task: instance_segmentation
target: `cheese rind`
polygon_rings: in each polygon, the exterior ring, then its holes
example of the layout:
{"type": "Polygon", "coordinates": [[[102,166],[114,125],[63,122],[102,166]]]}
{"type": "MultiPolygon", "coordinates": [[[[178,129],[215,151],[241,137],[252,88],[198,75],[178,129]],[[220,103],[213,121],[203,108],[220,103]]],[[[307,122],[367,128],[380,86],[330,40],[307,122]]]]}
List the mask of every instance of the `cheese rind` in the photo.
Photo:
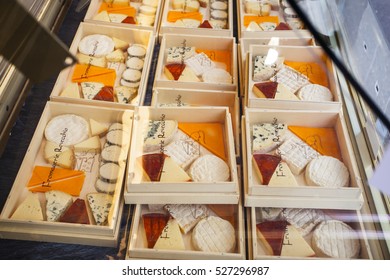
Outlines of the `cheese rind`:
{"type": "Polygon", "coordinates": [[[214,216],[210,216],[203,219],[197,224],[193,230],[192,235],[192,243],[196,250],[207,252],[229,253],[234,251],[236,245],[236,241],[235,230],[231,224],[227,221],[221,218],[214,216]]]}
{"type": "Polygon", "coordinates": [[[215,182],[224,182],[230,180],[230,169],[226,162],[220,158],[216,156],[212,155],[204,155],[195,160],[190,167],[189,173],[193,181],[198,182],[210,183],[215,182]]]}
{"type": "Polygon", "coordinates": [[[29,220],[42,221],[44,220],[42,210],[39,199],[37,194],[29,193],[28,193],[27,197],[26,197],[11,216],[10,219],[21,220],[29,220]]]}

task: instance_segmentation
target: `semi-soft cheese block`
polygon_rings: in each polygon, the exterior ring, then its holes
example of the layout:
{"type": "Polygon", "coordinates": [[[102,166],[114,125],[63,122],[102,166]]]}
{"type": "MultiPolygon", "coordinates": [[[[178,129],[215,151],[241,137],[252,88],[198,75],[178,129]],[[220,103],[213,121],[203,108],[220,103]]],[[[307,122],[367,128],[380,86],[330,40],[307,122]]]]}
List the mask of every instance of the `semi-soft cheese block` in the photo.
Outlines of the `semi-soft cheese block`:
{"type": "Polygon", "coordinates": [[[166,225],[162,231],[153,248],[155,249],[170,250],[185,250],[185,247],[181,231],[179,226],[176,220],[174,219],[169,219],[168,223],[166,225]]]}
{"type": "Polygon", "coordinates": [[[162,213],[148,213],[142,215],[143,224],[148,248],[153,248],[155,245],[165,227],[166,226],[170,216],[162,213]]]}
{"type": "Polygon", "coordinates": [[[281,251],[281,256],[296,257],[311,257],[315,255],[315,253],[308,243],[306,241],[294,226],[290,225],[286,225],[286,230],[284,236],[283,243],[281,251]]]}
{"type": "Polygon", "coordinates": [[[44,220],[42,210],[38,196],[38,194],[31,193],[29,192],[27,196],[17,208],[10,218],[10,219],[23,220],[31,220],[42,221],[44,220]]]}

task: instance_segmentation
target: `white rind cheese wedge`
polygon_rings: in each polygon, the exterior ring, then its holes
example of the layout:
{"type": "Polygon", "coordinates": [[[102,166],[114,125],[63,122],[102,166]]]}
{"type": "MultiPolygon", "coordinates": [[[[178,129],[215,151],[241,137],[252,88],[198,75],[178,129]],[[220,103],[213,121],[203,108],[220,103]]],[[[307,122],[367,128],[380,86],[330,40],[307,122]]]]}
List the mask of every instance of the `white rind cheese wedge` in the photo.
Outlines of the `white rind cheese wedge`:
{"type": "Polygon", "coordinates": [[[315,255],[315,253],[308,243],[306,241],[294,226],[291,225],[287,225],[286,230],[283,241],[281,252],[281,256],[294,257],[311,257],[315,255]]]}
{"type": "Polygon", "coordinates": [[[294,176],[288,166],[285,162],[280,162],[277,167],[268,184],[268,186],[280,186],[285,187],[294,186],[298,186],[298,184],[294,176]]]}
{"type": "Polygon", "coordinates": [[[68,208],[73,202],[72,196],[64,192],[55,190],[52,190],[45,193],[46,201],[46,211],[47,221],[49,221],[54,222],[59,220],[62,215],[68,208]]]}
{"type": "Polygon", "coordinates": [[[209,216],[209,217],[202,219],[195,227],[192,233],[192,243],[196,250],[207,252],[211,252],[226,253],[233,252],[236,246],[235,230],[231,224],[227,221],[215,216],[209,216]]]}
{"type": "Polygon", "coordinates": [[[38,194],[29,192],[27,196],[23,201],[17,208],[10,218],[10,219],[21,220],[31,220],[42,221],[44,220],[42,210],[38,196],[38,194]]]}
{"type": "Polygon", "coordinates": [[[300,139],[297,137],[293,136],[287,140],[278,148],[278,152],[282,158],[288,165],[293,174],[297,175],[301,174],[309,162],[313,159],[319,156],[319,153],[312,148],[300,139]]]}
{"type": "Polygon", "coordinates": [[[108,131],[109,125],[99,122],[93,119],[89,119],[90,128],[91,136],[103,136],[108,131]]]}
{"type": "Polygon", "coordinates": [[[148,152],[155,151],[163,148],[171,142],[174,136],[178,129],[178,124],[176,120],[165,120],[157,121],[149,120],[144,122],[143,127],[143,151],[148,152]]]}
{"type": "Polygon", "coordinates": [[[185,250],[185,247],[181,231],[177,221],[174,219],[170,219],[157,240],[154,246],[154,249],[167,250],[185,250]]]}
{"type": "Polygon", "coordinates": [[[321,210],[314,209],[292,208],[287,208],[282,211],[281,215],[283,219],[284,219],[292,225],[304,236],[308,235],[319,223],[328,219],[329,217],[324,214],[321,210]]]}
{"type": "Polygon", "coordinates": [[[305,176],[307,184],[313,186],[317,186],[334,188],[338,188],[347,187],[349,182],[349,172],[346,166],[339,160],[335,158],[328,156],[321,156],[316,158],[309,162],[308,166],[306,168],[305,176]]]}
{"type": "Polygon", "coordinates": [[[181,231],[185,234],[189,232],[200,220],[208,216],[209,216],[210,212],[206,205],[189,204],[169,204],[164,207],[169,213],[172,217],[176,219],[180,227],[181,231]]]}
{"type": "Polygon", "coordinates": [[[185,59],[185,64],[191,68],[194,72],[196,76],[200,76],[205,72],[216,67],[215,63],[205,54],[204,53],[200,53],[198,54],[193,56],[186,60],[185,59]]]}
{"type": "Polygon", "coordinates": [[[187,182],[191,181],[191,179],[188,175],[172,158],[168,157],[166,158],[165,158],[161,176],[160,178],[160,182],[187,182]]]}
{"type": "Polygon", "coordinates": [[[69,83],[60,94],[60,96],[65,97],[73,98],[77,98],[80,99],[80,91],[78,83],[69,83]]]}
{"type": "Polygon", "coordinates": [[[344,222],[336,220],[330,220],[323,222],[317,226],[313,233],[312,241],[312,245],[314,250],[319,257],[325,257],[347,259],[358,258],[361,249],[359,240],[356,231],[344,222]]]}
{"type": "Polygon", "coordinates": [[[113,197],[114,196],[103,193],[88,193],[87,196],[88,203],[92,212],[95,221],[97,225],[105,225],[107,222],[108,215],[112,204],[113,197]]]}
{"type": "Polygon", "coordinates": [[[310,83],[307,77],[302,74],[291,67],[285,66],[279,70],[276,74],[276,75],[271,78],[271,81],[277,81],[277,82],[282,84],[287,88],[293,93],[295,94],[300,88],[310,83]]]}
{"type": "Polygon", "coordinates": [[[74,144],[74,148],[75,152],[84,153],[99,153],[101,149],[101,145],[99,136],[96,135],[86,140],[75,145],[74,144]]]}
{"type": "Polygon", "coordinates": [[[69,169],[73,169],[73,168],[75,164],[75,156],[73,150],[69,149],[68,149],[63,152],[55,155],[46,159],[50,164],[64,168],[69,169]]]}

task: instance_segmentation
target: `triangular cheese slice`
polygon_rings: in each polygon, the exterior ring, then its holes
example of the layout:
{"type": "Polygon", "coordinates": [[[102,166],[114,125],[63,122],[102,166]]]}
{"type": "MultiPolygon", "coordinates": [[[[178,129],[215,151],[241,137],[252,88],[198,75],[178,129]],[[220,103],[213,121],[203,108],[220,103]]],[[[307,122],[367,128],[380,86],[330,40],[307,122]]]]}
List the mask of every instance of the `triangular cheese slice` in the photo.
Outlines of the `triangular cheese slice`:
{"type": "Polygon", "coordinates": [[[114,37],[112,37],[112,38],[114,42],[114,48],[116,49],[127,50],[128,46],[129,48],[129,43],[118,38],[114,37]]]}
{"type": "Polygon", "coordinates": [[[152,248],[154,247],[156,242],[159,238],[169,219],[169,215],[168,215],[161,213],[149,213],[147,214],[143,214],[142,216],[145,234],[148,248],[152,248]]]}
{"type": "Polygon", "coordinates": [[[59,221],[61,222],[70,223],[86,224],[90,224],[88,215],[86,205],[84,200],[77,198],[62,216],[59,221]]]}
{"type": "Polygon", "coordinates": [[[209,21],[208,20],[204,20],[199,26],[199,28],[211,28],[211,29],[213,28],[209,21]]]}
{"type": "Polygon", "coordinates": [[[81,85],[82,92],[84,99],[93,100],[94,98],[100,91],[104,86],[104,84],[99,82],[82,82],[81,85]]]}
{"type": "Polygon", "coordinates": [[[178,80],[178,81],[183,82],[200,82],[199,78],[198,78],[193,70],[189,67],[185,67],[178,80]]]}
{"type": "Polygon", "coordinates": [[[148,176],[150,181],[155,182],[161,181],[160,180],[165,159],[167,156],[161,153],[156,153],[154,154],[146,154],[137,159],[142,162],[141,163],[143,169],[148,176]]]}
{"type": "Polygon", "coordinates": [[[260,98],[263,98],[274,99],[277,91],[278,85],[278,83],[277,82],[267,81],[266,82],[256,83],[253,86],[252,90],[255,95],[260,98]]]}
{"type": "Polygon", "coordinates": [[[191,179],[188,175],[171,157],[166,157],[168,158],[165,158],[161,176],[160,181],[161,182],[186,182],[191,181],[191,179]]]}
{"type": "Polygon", "coordinates": [[[251,21],[248,26],[246,30],[249,31],[262,31],[262,30],[259,25],[259,24],[254,21],[251,21]]]}
{"type": "Polygon", "coordinates": [[[296,257],[310,257],[315,256],[315,253],[308,243],[306,241],[294,226],[290,225],[287,225],[286,230],[284,236],[282,248],[281,252],[281,256],[296,257]]]}
{"type": "Polygon", "coordinates": [[[78,83],[69,83],[60,94],[60,96],[64,97],[75,98],[80,98],[80,92],[78,83]]]}
{"type": "Polygon", "coordinates": [[[81,190],[84,183],[85,175],[84,171],[78,171],[74,170],[43,166],[34,166],[33,173],[27,187],[30,191],[35,192],[44,192],[52,190],[59,190],[75,196],[79,196],[81,190]]]}
{"type": "Polygon", "coordinates": [[[92,19],[94,20],[101,21],[110,22],[110,19],[108,14],[107,11],[101,11],[101,12],[95,15],[92,19]]]}
{"type": "Polygon", "coordinates": [[[102,136],[108,131],[109,125],[104,123],[99,122],[93,119],[89,119],[90,127],[91,136],[96,136],[94,135],[101,136],[102,136]]]}
{"type": "Polygon", "coordinates": [[[46,211],[47,221],[58,221],[59,219],[62,215],[70,206],[73,202],[72,196],[66,193],[59,191],[54,190],[45,193],[46,201],[46,211]]]}
{"type": "Polygon", "coordinates": [[[101,145],[99,136],[96,135],[86,140],[75,145],[74,144],[74,148],[75,152],[86,153],[99,153],[101,149],[101,145]]]}
{"type": "Polygon", "coordinates": [[[124,86],[117,86],[119,87],[115,87],[114,92],[115,95],[118,102],[118,103],[127,104],[131,103],[131,102],[137,95],[137,90],[135,89],[124,86]]]}
{"type": "Polygon", "coordinates": [[[27,196],[23,201],[17,208],[10,218],[10,219],[23,220],[30,220],[43,221],[43,215],[42,210],[39,199],[37,194],[30,193],[29,192],[27,196]]]}
{"type": "Polygon", "coordinates": [[[65,152],[60,153],[46,159],[48,163],[57,166],[67,169],[73,169],[73,168],[75,164],[75,157],[73,151],[74,150],[68,149],[66,150],[63,151],[65,152]]]}
{"type": "Polygon", "coordinates": [[[87,194],[87,199],[88,203],[93,215],[96,224],[99,225],[104,225],[107,223],[107,219],[112,205],[113,200],[113,196],[105,193],[91,193],[87,194]]]}
{"type": "Polygon", "coordinates": [[[276,27],[275,30],[291,30],[291,28],[288,24],[284,22],[280,22],[276,27]]]}
{"type": "Polygon", "coordinates": [[[329,87],[329,85],[326,67],[319,64],[315,62],[304,62],[288,61],[283,62],[288,66],[296,70],[308,78],[311,83],[315,84],[319,84],[326,87],[329,87]]]}
{"type": "Polygon", "coordinates": [[[182,131],[194,140],[200,144],[208,150],[217,156],[226,161],[227,159],[225,148],[223,125],[219,123],[191,123],[179,122],[178,127],[182,131]]]}
{"type": "Polygon", "coordinates": [[[68,150],[70,150],[70,148],[65,146],[61,146],[58,144],[54,142],[50,141],[46,141],[44,149],[44,157],[47,161],[49,158],[53,158],[58,155],[68,150]]]}
{"type": "Polygon", "coordinates": [[[153,248],[155,249],[178,250],[185,250],[185,247],[181,231],[177,221],[174,219],[169,219],[168,223],[167,224],[162,231],[162,232],[158,239],[153,248]]]}
{"type": "Polygon", "coordinates": [[[287,164],[287,163],[281,161],[278,165],[270,180],[268,184],[268,186],[280,186],[284,187],[293,186],[298,186],[298,184],[295,178],[287,164]]]}
{"type": "Polygon", "coordinates": [[[289,130],[293,132],[297,136],[311,147],[322,155],[334,157],[342,161],[341,151],[339,147],[338,140],[336,132],[334,128],[318,128],[312,127],[292,126],[288,126],[289,130]]]}
{"type": "Polygon", "coordinates": [[[186,67],[186,65],[181,63],[175,63],[171,64],[165,65],[164,69],[164,73],[169,80],[179,80],[179,79],[183,72],[186,67]]]}
{"type": "Polygon", "coordinates": [[[103,67],[103,68],[107,66],[107,62],[106,57],[96,57],[88,55],[87,55],[81,53],[77,53],[77,55],[78,63],[82,64],[91,65],[99,67],[103,67]]]}
{"type": "Polygon", "coordinates": [[[98,100],[105,101],[114,102],[114,92],[112,87],[110,87],[104,86],[93,98],[93,100],[98,100]]]}
{"type": "Polygon", "coordinates": [[[300,99],[286,87],[283,84],[279,83],[278,84],[276,92],[274,99],[285,100],[294,100],[298,101],[300,99]]]}
{"type": "Polygon", "coordinates": [[[196,53],[202,53],[206,54],[208,58],[209,58],[214,62],[218,63],[220,69],[223,66],[225,66],[224,70],[225,70],[231,74],[232,66],[232,53],[231,51],[221,50],[210,49],[196,48],[196,53]]]}
{"type": "MultiPolygon", "coordinates": [[[[131,24],[135,24],[137,23],[134,17],[127,16],[121,23],[131,24]]],[[[141,15],[138,15],[138,19],[140,16],[141,15]]]]}
{"type": "Polygon", "coordinates": [[[118,23],[122,23],[124,19],[125,20],[128,16],[126,14],[116,13],[110,13],[109,16],[111,22],[118,23]]]}
{"type": "Polygon", "coordinates": [[[201,22],[203,21],[203,17],[202,13],[198,12],[192,12],[174,11],[172,10],[168,12],[167,19],[168,22],[173,22],[173,23],[179,20],[186,19],[192,19],[201,22]]]}
{"type": "Polygon", "coordinates": [[[97,82],[102,83],[106,86],[114,87],[115,82],[116,78],[116,74],[115,70],[91,65],[81,64],[76,64],[72,76],[72,82],[78,83],[87,82],[97,82]]]}
{"type": "Polygon", "coordinates": [[[278,166],[281,161],[281,157],[267,154],[255,154],[254,153],[253,158],[255,169],[260,178],[263,185],[268,185],[272,177],[278,166]]]}
{"type": "Polygon", "coordinates": [[[282,248],[285,233],[288,222],[284,221],[265,221],[256,225],[258,237],[262,242],[264,246],[267,251],[267,253],[276,256],[280,256],[282,248]]]}

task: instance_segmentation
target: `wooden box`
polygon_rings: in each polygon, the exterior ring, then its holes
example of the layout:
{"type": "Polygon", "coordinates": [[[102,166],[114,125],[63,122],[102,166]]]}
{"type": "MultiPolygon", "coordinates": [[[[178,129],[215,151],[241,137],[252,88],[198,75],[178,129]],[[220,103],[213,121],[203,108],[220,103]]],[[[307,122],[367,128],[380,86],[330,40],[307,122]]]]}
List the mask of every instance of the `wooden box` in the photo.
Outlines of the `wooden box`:
{"type": "Polygon", "coordinates": [[[206,203],[237,204],[239,197],[239,183],[238,179],[231,116],[227,107],[166,107],[162,108],[138,107],[135,113],[135,119],[133,127],[132,144],[128,166],[125,195],[125,202],[129,204],[148,203],[206,203]],[[205,158],[210,158],[209,154],[215,160],[217,156],[221,162],[216,166],[224,165],[223,180],[220,173],[213,173],[217,167],[213,166],[213,172],[205,172],[207,179],[200,179],[194,180],[190,170],[194,170],[205,158]],[[181,174],[180,180],[167,177],[170,173],[161,166],[168,161],[180,167],[175,174],[181,174]],[[149,171],[149,162],[154,157],[157,166],[149,171]],[[157,174],[151,174],[153,170],[157,170],[157,174]],[[149,138],[154,138],[153,142],[149,138]],[[191,132],[194,127],[195,131],[191,132]],[[151,156],[147,154],[155,154],[151,156]]]}
{"type": "Polygon", "coordinates": [[[251,207],[255,206],[274,207],[300,207],[334,209],[344,209],[359,210],[363,204],[362,197],[362,183],[349,137],[343,115],[340,111],[303,111],[277,110],[263,110],[250,108],[246,110],[245,115],[242,120],[242,128],[243,136],[242,140],[244,171],[245,205],[251,207]],[[302,143],[303,147],[308,147],[305,150],[305,156],[310,162],[309,151],[310,146],[318,152],[318,155],[323,154],[334,157],[339,157],[349,172],[349,181],[347,187],[309,186],[305,177],[305,167],[299,175],[293,175],[297,183],[297,186],[287,185],[270,186],[262,184],[253,162],[252,141],[253,134],[252,130],[253,124],[269,123],[274,125],[285,124],[287,128],[285,136],[281,136],[272,149],[263,153],[271,154],[277,152],[277,147],[283,145],[285,141],[293,137],[297,137],[288,127],[293,126],[316,128],[333,128],[337,138],[331,141],[340,148],[331,153],[324,149],[320,144],[329,138],[322,136],[314,135],[315,141],[309,136],[304,136],[302,143]]]}
{"type": "MultiPolygon", "coordinates": [[[[355,232],[360,245],[360,251],[356,259],[373,259],[372,253],[368,241],[367,233],[364,227],[364,221],[360,211],[340,210],[329,210],[319,209],[315,210],[311,209],[293,209],[295,210],[284,208],[260,208],[253,207],[249,209],[250,214],[247,218],[248,243],[251,248],[247,250],[252,252],[252,253],[250,258],[255,260],[266,259],[274,260],[301,259],[309,260],[312,259],[336,259],[322,256],[302,257],[289,255],[285,256],[274,256],[271,252],[267,250],[263,242],[259,237],[256,225],[264,221],[269,220],[262,217],[265,209],[266,213],[270,213],[270,210],[275,212],[292,210],[291,214],[296,212],[292,211],[302,211],[302,214],[305,210],[314,215],[319,214],[320,218],[317,220],[312,222],[313,229],[305,231],[300,231],[300,233],[304,233],[303,236],[308,245],[313,249],[313,232],[320,222],[324,220],[335,220],[343,222],[350,226],[355,232]]],[[[284,240],[284,244],[291,244],[288,237],[284,240]]],[[[276,220],[284,220],[282,213],[276,220]]]]}
{"type": "MultiPolygon", "coordinates": [[[[309,108],[312,110],[325,110],[329,109],[336,110],[340,108],[341,98],[340,92],[337,83],[337,77],[331,60],[326,55],[320,47],[288,46],[262,46],[252,45],[247,55],[247,59],[246,63],[247,71],[245,75],[246,79],[245,104],[251,108],[280,109],[288,108],[290,109],[305,110],[309,108]],[[298,73],[310,73],[305,75],[306,77],[310,74],[317,79],[312,81],[309,76],[310,83],[315,84],[319,84],[329,89],[333,97],[333,101],[308,101],[297,98],[297,100],[288,100],[265,98],[259,98],[253,91],[253,86],[256,83],[253,79],[254,60],[256,56],[267,56],[272,54],[276,55],[280,58],[284,58],[284,66],[288,63],[303,63],[298,66],[298,73]]],[[[298,92],[292,92],[296,97],[298,92]]],[[[285,85],[282,81],[281,84],[285,85]]],[[[280,72],[281,70],[275,72],[280,72]]]]}
{"type": "Polygon", "coordinates": [[[278,0],[271,0],[271,9],[268,15],[267,11],[262,15],[252,7],[251,10],[246,9],[245,0],[237,0],[237,9],[238,31],[239,38],[257,38],[261,37],[265,35],[270,36],[269,35],[277,37],[305,37],[310,36],[310,32],[306,30],[301,21],[297,18],[292,19],[291,25],[295,26],[290,30],[268,30],[264,31],[259,24],[263,22],[275,22],[276,26],[279,23],[286,23],[286,19],[283,14],[283,8],[280,7],[278,0]],[[255,25],[253,29],[253,27],[249,25],[251,21],[257,22],[257,28],[255,25]]]}
{"type": "MultiPolygon", "coordinates": [[[[123,206],[123,186],[125,170],[125,163],[119,165],[117,180],[114,184],[112,203],[106,225],[97,225],[88,204],[86,194],[98,192],[95,188],[95,183],[100,173],[99,168],[102,161],[100,153],[96,150],[88,151],[84,150],[73,153],[75,170],[81,170],[85,175],[80,194],[72,194],[73,201],[79,198],[85,200],[90,224],[71,223],[47,220],[46,211],[46,201],[44,192],[36,192],[40,202],[44,220],[24,220],[11,218],[17,208],[31,191],[27,189],[35,166],[44,166],[51,169],[47,179],[41,175],[42,180],[47,180],[47,186],[57,181],[57,175],[54,175],[59,164],[59,159],[50,163],[44,158],[45,148],[48,143],[45,134],[45,129],[50,120],[57,116],[67,114],[76,114],[84,119],[89,123],[89,119],[93,119],[99,123],[109,125],[119,121],[131,134],[133,111],[128,110],[71,104],[48,101],[38,124],[32,139],[0,217],[0,238],[80,244],[115,247],[117,245],[123,206]]],[[[106,136],[100,136],[101,150],[107,142],[106,136]]],[[[127,156],[129,146],[122,146],[123,155],[127,156]]],[[[62,132],[64,136],[66,140],[66,132],[62,132]]],[[[60,144],[58,149],[63,150],[60,144]]]]}
{"type": "MultiPolygon", "coordinates": [[[[190,25],[178,24],[182,22],[180,18],[175,22],[173,18],[171,20],[171,13],[176,13],[181,10],[175,10],[173,6],[173,0],[166,0],[162,14],[159,35],[161,41],[163,34],[172,34],[187,35],[187,34],[203,36],[228,37],[233,37],[233,0],[222,1],[227,4],[227,20],[224,27],[204,28],[197,27],[190,25]]],[[[201,16],[203,21],[211,19],[211,8],[210,6],[212,1],[208,1],[207,7],[200,7],[199,12],[201,16]]],[[[183,12],[182,15],[186,15],[183,12]]]]}
{"type": "MultiPolygon", "coordinates": [[[[151,211],[147,204],[141,205],[136,205],[131,227],[128,247],[126,257],[128,259],[212,259],[224,259],[228,260],[237,259],[246,259],[246,243],[243,210],[241,204],[237,205],[229,205],[225,204],[215,205],[202,205],[212,210],[217,211],[216,214],[223,219],[230,221],[235,230],[236,236],[236,244],[234,249],[231,253],[213,252],[205,252],[196,250],[192,242],[192,230],[185,234],[182,233],[185,249],[183,250],[173,250],[148,248],[143,221],[142,215],[155,212],[154,208],[158,207],[163,209],[164,205],[150,205],[153,207],[151,211]]],[[[193,205],[189,206],[195,209],[201,205],[193,205]]],[[[167,211],[161,210],[157,210],[161,213],[168,213],[167,211]]]]}
{"type": "MultiPolygon", "coordinates": [[[[75,66],[64,69],[59,75],[53,89],[50,98],[50,100],[71,103],[76,103],[89,105],[106,106],[124,108],[129,107],[134,108],[134,106],[142,105],[145,97],[149,75],[149,71],[154,49],[155,39],[152,31],[131,29],[123,27],[103,25],[94,23],[85,23],[81,22],[71,45],[70,52],[76,55],[78,52],[78,46],[81,40],[86,36],[94,34],[99,34],[114,37],[130,44],[138,44],[143,45],[146,49],[146,53],[138,90],[138,96],[136,100],[128,104],[118,103],[116,99],[114,102],[96,100],[84,99],[80,88],[80,98],[65,97],[61,95],[66,86],[71,83],[74,72],[75,66]]],[[[120,73],[116,75],[114,89],[121,84],[120,83],[121,74],[126,68],[125,63],[120,73]]],[[[123,51],[127,54],[126,50],[123,51]]]]}
{"type": "Polygon", "coordinates": [[[235,140],[236,156],[240,156],[239,142],[240,134],[240,107],[237,92],[212,91],[200,90],[181,90],[161,88],[155,88],[152,97],[152,106],[157,107],[176,107],[189,106],[193,107],[206,106],[217,106],[228,107],[232,118],[233,131],[235,140]]]}
{"type": "MultiPolygon", "coordinates": [[[[217,37],[169,34],[165,34],[162,39],[156,70],[154,83],[154,87],[199,90],[226,91],[237,91],[238,87],[237,54],[236,44],[234,38],[217,37]],[[215,68],[222,69],[228,72],[231,77],[231,83],[226,83],[204,82],[200,76],[198,79],[200,81],[192,81],[169,80],[164,71],[165,65],[174,63],[167,63],[168,52],[169,48],[195,48],[196,53],[204,52],[215,64],[215,68]]],[[[185,58],[183,54],[182,61],[178,61],[177,63],[181,63],[185,62],[185,58]]]]}
{"type": "Polygon", "coordinates": [[[104,24],[123,27],[140,30],[144,30],[151,31],[155,34],[157,34],[159,27],[161,14],[164,3],[164,0],[158,0],[158,5],[155,12],[154,16],[150,13],[150,17],[154,17],[154,24],[150,24],[149,21],[142,21],[142,19],[137,20],[137,16],[141,13],[140,8],[143,5],[141,1],[130,1],[130,7],[134,8],[135,18],[135,23],[120,23],[115,15],[122,13],[120,9],[125,7],[120,7],[119,10],[115,10],[116,7],[102,7],[102,4],[104,4],[104,0],[91,0],[91,1],[84,19],[84,22],[88,22],[100,24],[104,24]],[[100,17],[100,19],[98,15],[100,11],[107,11],[108,16],[100,17]],[[110,14],[114,14],[112,19],[110,18],[110,14]]]}

